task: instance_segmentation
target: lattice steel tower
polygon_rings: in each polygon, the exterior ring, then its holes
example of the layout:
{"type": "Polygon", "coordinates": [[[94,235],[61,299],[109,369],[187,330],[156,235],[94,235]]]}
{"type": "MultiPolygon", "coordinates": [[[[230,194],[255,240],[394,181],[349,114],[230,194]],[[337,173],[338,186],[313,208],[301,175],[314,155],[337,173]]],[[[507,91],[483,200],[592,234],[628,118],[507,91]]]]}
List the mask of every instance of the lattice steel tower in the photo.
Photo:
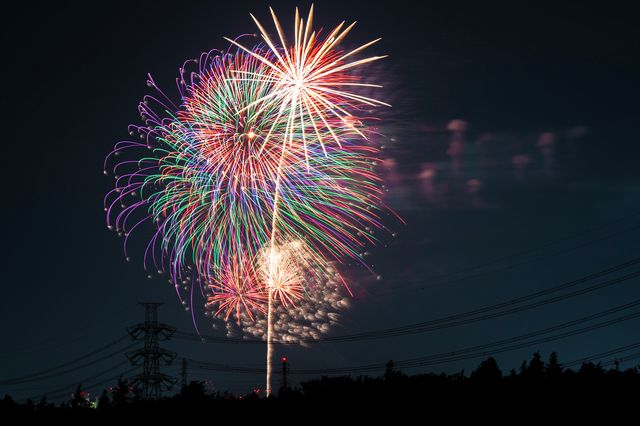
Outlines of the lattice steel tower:
{"type": "Polygon", "coordinates": [[[141,303],[145,308],[145,322],[126,329],[134,340],[144,340],[144,347],[128,353],[127,356],[133,366],[138,365],[141,359],[143,363],[143,372],[133,378],[133,385],[141,385],[145,399],[159,399],[163,390],[169,390],[176,383],[176,379],[160,372],[160,364],[169,365],[176,358],[176,353],[159,347],[159,340],[169,340],[176,329],[170,325],[159,323],[157,310],[161,303],[141,303]]]}

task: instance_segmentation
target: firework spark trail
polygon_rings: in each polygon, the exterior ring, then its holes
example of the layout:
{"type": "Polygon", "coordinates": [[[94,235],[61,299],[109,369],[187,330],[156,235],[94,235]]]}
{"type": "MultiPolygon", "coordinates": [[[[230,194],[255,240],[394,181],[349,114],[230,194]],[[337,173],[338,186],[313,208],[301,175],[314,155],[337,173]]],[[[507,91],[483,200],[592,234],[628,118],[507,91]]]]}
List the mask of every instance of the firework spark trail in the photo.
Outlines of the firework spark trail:
{"type": "Polygon", "coordinates": [[[272,217],[271,234],[269,256],[269,270],[268,285],[267,289],[268,293],[267,316],[267,350],[266,361],[267,365],[266,372],[266,381],[265,392],[268,397],[271,393],[271,380],[273,349],[273,324],[272,317],[274,293],[275,284],[274,281],[276,233],[278,216],[278,207],[281,175],[282,171],[282,166],[285,150],[286,139],[287,135],[285,133],[285,140],[282,147],[282,153],[278,165],[276,176],[276,182],[274,192],[274,204],[272,217]]]}
{"type": "MultiPolygon", "coordinates": [[[[335,48],[351,30],[355,23],[342,30],[344,22],[334,28],[322,42],[318,42],[315,31],[312,32],[313,10],[311,5],[306,24],[296,8],[294,23],[294,41],[292,47],[287,44],[280,24],[272,8],[269,9],[281,44],[280,48],[276,47],[265,29],[255,16],[251,15],[272,55],[271,60],[231,39],[226,39],[265,65],[263,74],[243,71],[238,72],[240,81],[251,80],[275,84],[274,90],[250,103],[245,108],[260,107],[260,111],[276,105],[282,105],[277,117],[282,116],[283,108],[290,103],[284,136],[281,158],[278,164],[271,235],[271,249],[275,250],[280,180],[282,161],[287,143],[292,144],[294,132],[298,130],[302,140],[307,172],[310,171],[308,142],[305,129],[308,125],[313,128],[324,155],[328,156],[326,145],[318,129],[322,129],[329,133],[339,148],[343,148],[338,134],[346,129],[366,139],[365,134],[350,121],[351,115],[345,107],[358,108],[358,104],[371,107],[388,104],[374,99],[343,90],[344,86],[376,86],[356,82],[343,72],[347,70],[384,57],[372,57],[345,63],[345,59],[365,49],[379,40],[374,40],[346,53],[337,52],[335,48]]],[[[272,260],[270,270],[267,316],[267,363],[266,386],[267,396],[271,391],[272,337],[273,281],[272,272],[273,266],[272,260]]],[[[274,122],[264,140],[261,150],[266,146],[277,124],[274,122]]]]}
{"type": "Polygon", "coordinates": [[[181,301],[193,310],[194,284],[206,294],[206,313],[231,325],[235,321],[242,331],[267,340],[267,395],[271,392],[272,347],[276,338],[298,339],[298,335],[316,337],[336,321],[335,310],[345,306],[337,288],[350,289],[330,263],[353,259],[366,266],[362,256],[363,246],[375,242],[373,228],[384,228],[378,216],[383,207],[381,181],[375,170],[380,151],[368,140],[373,131],[366,124],[372,108],[388,104],[358,93],[359,89],[380,87],[362,82],[352,69],[383,57],[352,58],[378,39],[346,52],[337,47],[354,26],[341,23],[323,38],[313,28],[313,6],[305,21],[296,10],[293,42],[288,44],[274,10],[270,10],[280,44],[276,44],[253,14],[264,44],[245,46],[240,39],[227,39],[238,51],[210,52],[183,66],[176,81],[180,97],[178,104],[160,90],[150,76],[147,84],[157,93],[146,96],[138,108],[145,125],[130,127],[130,132],[142,140],[118,142],[105,162],[105,174],[109,173],[107,162],[122,154],[135,153],[134,159],[121,160],[111,169],[116,181],[115,188],[104,197],[108,226],[124,238],[126,257],[131,232],[150,221],[155,229],[144,253],[145,268],[167,273],[181,301]],[[302,321],[312,321],[311,328],[298,323],[302,321]],[[187,69],[196,63],[196,71],[187,69]]]}

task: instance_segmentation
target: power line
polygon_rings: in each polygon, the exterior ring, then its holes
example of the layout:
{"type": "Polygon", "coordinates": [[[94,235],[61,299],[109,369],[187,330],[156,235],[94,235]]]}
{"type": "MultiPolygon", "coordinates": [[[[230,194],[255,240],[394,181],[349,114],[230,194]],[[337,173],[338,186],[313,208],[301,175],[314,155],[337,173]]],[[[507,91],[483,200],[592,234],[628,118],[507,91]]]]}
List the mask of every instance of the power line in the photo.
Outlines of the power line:
{"type": "Polygon", "coordinates": [[[0,384],[9,384],[18,381],[26,380],[46,374],[69,366],[82,361],[95,355],[107,349],[111,348],[115,345],[127,339],[129,336],[123,336],[107,344],[85,354],[72,360],[59,365],[23,376],[16,377],[0,381],[0,384]]]}
{"type": "Polygon", "coordinates": [[[15,357],[16,353],[25,354],[29,354],[47,349],[47,352],[62,347],[67,347],[71,344],[84,340],[88,337],[95,334],[96,329],[104,329],[126,321],[129,322],[131,318],[123,318],[115,322],[112,321],[114,318],[121,317],[126,310],[124,309],[118,312],[118,313],[96,322],[103,323],[107,321],[111,321],[109,324],[102,324],[95,327],[93,322],[91,328],[84,328],[80,331],[86,331],[88,332],[79,335],[69,336],[63,338],[59,337],[52,337],[40,342],[41,344],[35,346],[12,349],[12,351],[0,355],[0,359],[5,359],[11,357],[15,357]]]}
{"type": "MultiPolygon", "coordinates": [[[[40,394],[28,399],[37,400],[45,397],[53,399],[66,395],[69,390],[71,390],[79,384],[88,382],[113,371],[127,364],[127,359],[111,366],[110,367],[83,379],[74,381],[60,387],[52,391],[40,394]]],[[[134,370],[134,368],[99,382],[86,386],[85,389],[90,389],[118,378],[134,370]]]]}
{"type": "MultiPolygon", "coordinates": [[[[358,340],[364,340],[375,339],[385,337],[392,337],[402,335],[420,333],[448,328],[475,323],[481,321],[492,319],[524,311],[581,295],[632,279],[640,276],[640,271],[638,271],[624,276],[591,286],[568,294],[562,295],[506,310],[462,320],[445,323],[437,323],[433,324],[425,323],[385,330],[385,334],[379,334],[375,332],[362,333],[359,335],[352,335],[358,337],[358,340]]],[[[326,339],[332,339],[331,337],[326,339]]]]}
{"type": "MultiPolygon", "coordinates": [[[[496,304],[445,317],[404,326],[349,335],[324,338],[319,340],[325,342],[363,340],[416,333],[466,324],[518,312],[580,295],[632,279],[640,275],[640,271],[634,272],[568,293],[521,306],[508,309],[482,316],[478,315],[518,304],[573,287],[583,283],[630,267],[640,263],[640,257],[629,261],[550,288],[496,304]]],[[[398,367],[411,368],[461,360],[514,350],[540,343],[547,342],[609,326],[639,317],[640,311],[611,320],[536,340],[522,343],[517,342],[572,326],[639,305],[640,299],[611,309],[541,330],[483,345],[476,346],[456,351],[405,360],[397,363],[398,367]],[[500,348],[508,343],[518,343],[500,348]]],[[[1,381],[0,384],[22,384],[59,376],[110,358],[122,352],[126,348],[110,353],[91,362],[52,374],[48,373],[73,365],[125,340],[124,336],[82,356],[57,366],[27,375],[1,381]]],[[[380,370],[387,365],[382,363],[361,366],[329,369],[292,370],[290,374],[313,374],[380,370]]],[[[190,360],[197,368],[231,372],[254,373],[262,373],[264,369],[258,368],[240,367],[190,360]]],[[[592,357],[602,357],[640,346],[638,343],[602,353],[592,357]]],[[[221,339],[226,342],[259,343],[265,342],[234,339],[221,339]]],[[[105,374],[102,372],[86,380],[105,374]]],[[[188,338],[188,333],[179,333],[188,338]]],[[[311,339],[309,343],[317,342],[311,339]]]]}
{"type": "Polygon", "coordinates": [[[30,378],[28,379],[16,380],[9,382],[2,382],[2,384],[22,384],[31,382],[40,381],[74,372],[81,369],[94,365],[105,360],[109,359],[121,354],[135,345],[135,342],[125,347],[116,351],[110,353],[92,361],[77,366],[73,366],[72,368],[49,374],[30,378]]]}
{"type": "Polygon", "coordinates": [[[568,367],[599,359],[608,356],[624,352],[640,347],[640,342],[636,342],[631,344],[613,349],[586,357],[581,358],[567,363],[564,363],[563,366],[568,367]]]}
{"type": "MultiPolygon", "coordinates": [[[[454,351],[451,351],[398,361],[396,366],[406,368],[412,368],[446,363],[491,355],[524,348],[565,338],[614,325],[626,321],[635,319],[640,317],[640,311],[635,312],[605,321],[593,324],[565,332],[529,341],[519,342],[563,329],[568,328],[634,307],[640,306],[640,299],[635,301],[554,326],[486,344],[473,346],[454,351]]],[[[386,362],[358,366],[323,369],[291,369],[289,374],[322,374],[376,371],[386,368],[386,362]]],[[[265,368],[233,366],[189,359],[190,364],[195,368],[208,370],[243,373],[263,373],[265,368]]]]}
{"type": "MultiPolygon", "coordinates": [[[[84,390],[88,390],[97,388],[118,379],[131,373],[135,371],[135,367],[103,380],[91,384],[83,387],[84,390]]],[[[68,392],[73,390],[78,383],[74,383],[65,387],[66,391],[62,390],[58,393],[53,395],[49,394],[45,395],[48,399],[56,399],[68,395],[68,392]]],[[[78,382],[83,384],[84,382],[78,382]]],[[[123,366],[126,362],[122,364],[123,366]]]]}
{"type": "MultiPolygon", "coordinates": [[[[625,269],[640,263],[640,257],[631,260],[568,282],[546,289],[505,301],[464,312],[426,321],[390,328],[369,331],[339,336],[331,336],[318,339],[302,339],[302,343],[324,343],[347,342],[377,339],[420,333],[471,324],[477,322],[513,314],[579,296],[630,280],[640,276],[640,270],[574,291],[524,305],[508,308],[511,306],[516,305],[580,285],[584,283],[625,269]]],[[[203,337],[209,343],[260,344],[265,344],[264,340],[236,339],[214,336],[199,336],[192,333],[182,332],[177,332],[176,337],[181,339],[202,341],[203,337]]],[[[295,343],[274,341],[275,344],[290,345],[295,343]]]]}
{"type": "MultiPolygon", "coordinates": [[[[640,318],[640,312],[636,312],[621,317],[551,336],[538,339],[532,341],[515,344],[501,348],[485,351],[462,354],[458,356],[444,357],[440,354],[432,355],[420,358],[399,361],[395,364],[400,368],[413,368],[437,365],[477,358],[489,356],[534,346],[542,343],[546,343],[581,334],[591,331],[611,326],[626,321],[640,318]]],[[[364,372],[381,370],[387,366],[381,363],[353,368],[333,369],[325,369],[322,373],[364,372]]],[[[319,372],[314,370],[297,370],[290,373],[293,374],[319,374],[319,372]]]]}
{"type": "Polygon", "coordinates": [[[640,312],[636,312],[603,322],[584,327],[576,330],[566,332],[556,335],[514,345],[490,351],[486,351],[443,360],[425,361],[417,361],[411,364],[402,365],[406,368],[441,364],[448,362],[463,360],[486,356],[524,348],[529,347],[543,343],[546,343],[577,335],[618,324],[622,322],[640,318],[640,312]]]}
{"type": "Polygon", "coordinates": [[[640,358],[640,352],[638,353],[630,354],[630,355],[623,357],[618,358],[601,363],[600,365],[604,367],[612,365],[617,363],[619,364],[632,360],[640,358]]]}
{"type": "MultiPolygon", "coordinates": [[[[617,306],[592,314],[542,329],[486,344],[469,347],[465,349],[427,357],[430,358],[438,358],[462,354],[463,353],[477,351],[520,341],[550,333],[556,331],[569,328],[598,319],[630,309],[640,306],[640,299],[617,306]]],[[[421,357],[422,360],[427,359],[426,357],[421,357]]]]}

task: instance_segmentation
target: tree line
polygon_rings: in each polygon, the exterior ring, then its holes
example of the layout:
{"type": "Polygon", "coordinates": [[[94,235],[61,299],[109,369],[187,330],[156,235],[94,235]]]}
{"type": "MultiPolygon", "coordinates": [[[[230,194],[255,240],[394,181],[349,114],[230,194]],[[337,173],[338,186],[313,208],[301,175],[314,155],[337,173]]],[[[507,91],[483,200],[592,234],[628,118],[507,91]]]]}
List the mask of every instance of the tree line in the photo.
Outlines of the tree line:
{"type": "Polygon", "coordinates": [[[44,397],[37,402],[31,399],[18,403],[9,394],[0,400],[0,412],[10,412],[20,414],[82,414],[92,415],[142,412],[152,410],[156,412],[173,411],[187,408],[191,410],[258,404],[265,408],[282,406],[286,404],[325,401],[336,403],[358,403],[372,401],[464,401],[472,399],[479,400],[497,396],[507,399],[539,393],[558,396],[573,396],[589,394],[610,395],[625,392],[627,396],[636,395],[640,392],[640,374],[637,366],[621,369],[616,361],[611,368],[606,368],[600,363],[584,362],[576,369],[566,368],[560,363],[556,352],[552,352],[546,361],[539,352],[535,352],[530,360],[523,361],[519,368],[504,372],[493,357],[486,358],[469,375],[463,370],[453,374],[433,373],[409,375],[395,368],[393,361],[389,361],[383,375],[377,377],[361,376],[324,376],[301,382],[297,387],[280,387],[278,392],[266,398],[257,390],[243,395],[227,392],[209,391],[203,381],[191,381],[174,395],[151,401],[143,400],[141,390],[121,377],[116,386],[103,390],[100,397],[92,399],[80,383],[69,398],[56,404],[44,397]]]}

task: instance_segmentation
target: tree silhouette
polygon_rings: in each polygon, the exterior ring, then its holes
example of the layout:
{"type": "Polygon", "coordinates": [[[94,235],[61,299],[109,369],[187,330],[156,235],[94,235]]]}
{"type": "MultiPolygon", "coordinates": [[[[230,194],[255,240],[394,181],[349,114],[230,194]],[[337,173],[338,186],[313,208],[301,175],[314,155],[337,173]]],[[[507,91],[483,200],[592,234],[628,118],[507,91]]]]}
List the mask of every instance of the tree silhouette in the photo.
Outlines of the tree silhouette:
{"type": "Polygon", "coordinates": [[[395,368],[395,364],[393,360],[389,360],[386,365],[384,376],[383,376],[385,380],[389,381],[393,380],[397,380],[398,378],[402,377],[402,373],[396,370],[395,368]]]}
{"type": "Polygon", "coordinates": [[[98,401],[97,409],[100,410],[105,410],[109,409],[111,405],[110,402],[107,391],[105,390],[104,389],[98,401]]]}
{"type": "Polygon", "coordinates": [[[129,381],[121,377],[119,377],[117,386],[112,390],[112,399],[114,407],[118,408],[126,406],[130,403],[133,398],[133,394],[129,381]]]}
{"type": "Polygon", "coordinates": [[[561,365],[558,360],[558,353],[554,351],[550,354],[548,363],[546,365],[546,374],[547,378],[551,381],[556,381],[561,378],[563,369],[561,365]]]}
{"type": "Polygon", "coordinates": [[[545,377],[545,366],[540,353],[536,351],[533,355],[533,357],[525,371],[525,377],[528,381],[536,383],[542,381],[545,377]]]}
{"type": "Polygon", "coordinates": [[[493,357],[490,357],[483,361],[482,361],[478,368],[472,372],[471,376],[471,380],[478,383],[489,384],[495,384],[499,383],[502,377],[502,372],[499,368],[497,362],[493,357]]]}
{"type": "Polygon", "coordinates": [[[339,402],[362,403],[372,411],[397,403],[401,405],[413,400],[415,407],[438,407],[442,401],[488,401],[485,397],[508,401],[530,395],[539,398],[543,395],[547,403],[534,405],[536,410],[543,406],[557,408],[566,397],[575,395],[585,397],[600,392],[608,396],[631,389],[630,395],[635,396],[640,388],[640,373],[636,367],[621,371],[618,364],[608,370],[600,363],[584,362],[577,371],[563,367],[556,352],[551,353],[545,364],[539,352],[535,352],[530,360],[524,360],[519,370],[512,369],[508,375],[503,375],[495,358],[490,357],[480,362],[467,378],[463,371],[451,374],[426,373],[409,376],[398,369],[392,360],[387,363],[384,373],[377,377],[361,376],[325,376],[301,382],[299,388],[291,387],[286,393],[266,399],[257,392],[249,393],[243,397],[229,392],[207,393],[204,381],[191,381],[180,394],[158,400],[144,401],[126,379],[120,378],[111,393],[104,391],[98,401],[97,410],[90,410],[87,395],[79,383],[70,400],[56,407],[44,398],[36,405],[30,399],[18,405],[8,394],[0,402],[0,413],[70,413],[86,415],[147,412],[183,412],[191,410],[215,410],[223,406],[237,408],[239,404],[265,404],[270,407],[296,407],[307,402],[323,402],[331,406],[339,402]],[[544,393],[540,393],[540,385],[545,385],[544,393]]]}
{"type": "Polygon", "coordinates": [[[194,402],[200,402],[208,398],[208,396],[205,387],[205,383],[201,381],[191,381],[189,384],[185,385],[181,391],[180,395],[182,399],[187,401],[194,402]]]}

